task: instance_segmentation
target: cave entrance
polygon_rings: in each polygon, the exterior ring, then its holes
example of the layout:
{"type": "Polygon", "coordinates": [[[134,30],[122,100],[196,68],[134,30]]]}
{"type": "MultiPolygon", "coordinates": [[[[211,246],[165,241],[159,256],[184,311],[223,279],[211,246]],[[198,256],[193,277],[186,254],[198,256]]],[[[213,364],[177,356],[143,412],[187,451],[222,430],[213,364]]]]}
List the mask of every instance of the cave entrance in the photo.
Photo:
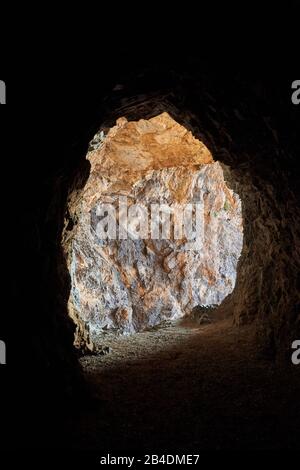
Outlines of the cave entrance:
{"type": "Polygon", "coordinates": [[[68,211],[76,225],[66,248],[71,284],[69,303],[69,313],[77,325],[77,344],[93,344],[96,339],[107,333],[130,334],[183,318],[196,316],[203,319],[229,295],[235,287],[237,263],[242,250],[243,234],[241,203],[239,196],[226,185],[221,164],[214,160],[208,148],[189,131],[165,112],[147,120],[129,121],[121,117],[106,134],[101,130],[91,142],[87,157],[91,167],[89,176],[82,191],[70,200],[68,211]]]}

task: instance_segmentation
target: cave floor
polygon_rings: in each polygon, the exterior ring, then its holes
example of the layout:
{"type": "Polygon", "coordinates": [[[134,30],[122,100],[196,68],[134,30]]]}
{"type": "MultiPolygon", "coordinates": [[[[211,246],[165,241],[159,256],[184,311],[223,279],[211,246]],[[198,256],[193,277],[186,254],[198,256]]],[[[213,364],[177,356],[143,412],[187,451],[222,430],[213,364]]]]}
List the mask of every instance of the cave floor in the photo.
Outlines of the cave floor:
{"type": "Polygon", "coordinates": [[[78,404],[76,412],[69,415],[63,426],[64,435],[69,435],[71,448],[112,452],[117,450],[146,452],[164,450],[192,452],[208,449],[254,449],[299,448],[300,405],[298,399],[300,395],[300,375],[295,366],[282,368],[262,355],[258,349],[253,331],[250,326],[233,327],[231,321],[224,320],[207,325],[179,324],[137,334],[130,337],[109,338],[102,343],[111,347],[111,352],[103,356],[85,356],[81,360],[85,376],[94,393],[92,404],[78,404]]]}

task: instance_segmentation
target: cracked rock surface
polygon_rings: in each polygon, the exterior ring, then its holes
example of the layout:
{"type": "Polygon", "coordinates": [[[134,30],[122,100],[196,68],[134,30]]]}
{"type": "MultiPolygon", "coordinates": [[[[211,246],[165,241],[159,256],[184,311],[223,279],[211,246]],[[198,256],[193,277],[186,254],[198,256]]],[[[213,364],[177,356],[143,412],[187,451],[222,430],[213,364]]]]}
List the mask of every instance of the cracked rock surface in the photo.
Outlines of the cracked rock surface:
{"type": "Polygon", "coordinates": [[[104,137],[102,130],[91,144],[87,157],[91,165],[91,170],[81,196],[77,211],[78,221],[69,256],[69,264],[72,286],[69,304],[70,314],[88,324],[91,332],[96,333],[110,329],[125,333],[135,332],[169,319],[174,320],[189,314],[199,305],[219,305],[235,287],[237,262],[241,253],[243,241],[241,202],[238,195],[226,185],[221,165],[214,161],[207,147],[165,112],[148,120],[128,121],[124,118],[119,119],[104,137]],[[115,209],[116,219],[115,239],[101,237],[97,228],[108,212],[101,211],[104,203],[115,209]],[[177,223],[188,204],[191,209],[194,223],[193,227],[201,236],[187,236],[184,226],[181,232],[176,232],[177,223]],[[158,239],[151,230],[153,219],[152,208],[160,204],[163,209],[158,218],[158,239]],[[121,224],[120,196],[127,205],[128,217],[125,226],[121,224]],[[146,220],[142,237],[142,229],[136,206],[143,208],[146,220]],[[195,211],[199,209],[200,225],[195,225],[195,211]],[[118,230],[121,225],[125,239],[121,238],[118,230]]]}

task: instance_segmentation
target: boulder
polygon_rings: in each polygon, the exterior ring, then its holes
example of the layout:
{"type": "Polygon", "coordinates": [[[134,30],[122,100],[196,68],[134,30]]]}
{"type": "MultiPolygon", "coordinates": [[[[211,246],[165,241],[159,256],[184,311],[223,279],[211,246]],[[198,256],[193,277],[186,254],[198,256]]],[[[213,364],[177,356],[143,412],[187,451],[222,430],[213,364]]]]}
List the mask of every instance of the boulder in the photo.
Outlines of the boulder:
{"type": "Polygon", "coordinates": [[[120,118],[105,136],[102,131],[97,134],[91,144],[87,157],[91,165],[90,173],[76,208],[77,225],[74,234],[68,259],[72,285],[69,306],[70,315],[89,325],[91,334],[109,330],[125,333],[132,333],[168,320],[174,320],[190,314],[196,306],[219,305],[235,287],[237,263],[242,249],[243,236],[241,200],[226,184],[220,162],[215,162],[206,146],[165,112],[148,120],[142,119],[136,122],[120,118]]]}

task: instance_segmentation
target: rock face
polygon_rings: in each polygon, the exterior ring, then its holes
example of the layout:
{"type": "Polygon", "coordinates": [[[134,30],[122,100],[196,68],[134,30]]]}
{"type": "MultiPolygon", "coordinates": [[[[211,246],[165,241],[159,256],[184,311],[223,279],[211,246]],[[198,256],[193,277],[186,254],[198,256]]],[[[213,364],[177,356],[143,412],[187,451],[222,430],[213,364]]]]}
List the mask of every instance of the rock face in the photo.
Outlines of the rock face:
{"type": "Polygon", "coordinates": [[[106,137],[100,132],[92,142],[87,157],[91,165],[91,171],[81,196],[77,225],[69,258],[69,267],[72,285],[69,307],[70,314],[88,324],[92,332],[99,333],[103,329],[116,329],[124,333],[131,333],[159,323],[166,319],[176,319],[192,312],[193,308],[199,305],[218,305],[234,289],[236,277],[236,265],[242,249],[243,239],[241,204],[239,196],[226,186],[221,165],[213,160],[209,150],[187,130],[172,119],[166,112],[150,119],[129,122],[124,118],[119,119],[115,127],[111,128],[106,137]]]}

